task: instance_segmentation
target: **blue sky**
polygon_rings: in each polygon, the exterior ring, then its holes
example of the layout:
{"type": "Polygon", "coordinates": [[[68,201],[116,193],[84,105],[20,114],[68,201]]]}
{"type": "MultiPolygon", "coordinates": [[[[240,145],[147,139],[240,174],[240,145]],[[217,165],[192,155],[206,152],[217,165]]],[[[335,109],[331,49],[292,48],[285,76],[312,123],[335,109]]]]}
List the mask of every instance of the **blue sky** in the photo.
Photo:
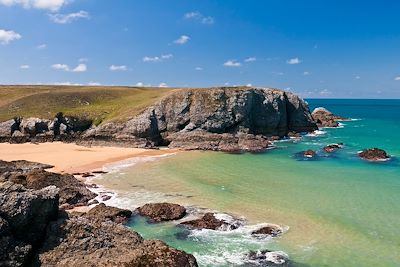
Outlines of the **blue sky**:
{"type": "Polygon", "coordinates": [[[235,0],[201,0],[196,1],[168,0],[0,0],[0,84],[78,84],[179,86],[202,87],[222,85],[246,85],[274,87],[288,89],[307,97],[374,98],[400,98],[400,1],[282,0],[235,0]]]}

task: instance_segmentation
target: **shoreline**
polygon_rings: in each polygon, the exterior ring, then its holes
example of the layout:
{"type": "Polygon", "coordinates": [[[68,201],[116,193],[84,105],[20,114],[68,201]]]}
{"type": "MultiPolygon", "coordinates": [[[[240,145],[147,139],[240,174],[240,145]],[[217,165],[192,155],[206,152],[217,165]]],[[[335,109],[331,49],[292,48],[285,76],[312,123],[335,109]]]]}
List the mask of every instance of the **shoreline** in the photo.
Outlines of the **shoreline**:
{"type": "Polygon", "coordinates": [[[135,158],[144,157],[161,156],[179,152],[181,150],[175,149],[153,149],[100,146],[93,146],[89,147],[78,145],[74,143],[51,142],[37,144],[29,143],[18,144],[0,143],[0,159],[5,161],[24,160],[38,162],[55,166],[47,171],[62,173],[82,173],[102,170],[104,166],[135,158]]]}

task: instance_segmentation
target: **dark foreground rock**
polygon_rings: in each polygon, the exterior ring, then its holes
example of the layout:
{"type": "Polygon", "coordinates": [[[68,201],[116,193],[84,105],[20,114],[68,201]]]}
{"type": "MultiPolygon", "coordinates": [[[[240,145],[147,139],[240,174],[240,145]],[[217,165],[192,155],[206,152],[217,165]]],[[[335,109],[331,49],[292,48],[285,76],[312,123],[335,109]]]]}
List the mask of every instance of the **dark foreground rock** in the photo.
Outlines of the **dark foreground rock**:
{"type": "Polygon", "coordinates": [[[14,183],[20,184],[29,189],[41,189],[51,185],[53,185],[59,188],[60,204],[68,208],[76,206],[87,205],[89,201],[97,196],[97,195],[86,188],[85,184],[78,180],[74,176],[67,174],[59,174],[45,171],[45,169],[49,168],[49,165],[25,161],[16,161],[10,162],[0,161],[0,181],[10,181],[14,183]]]}
{"type": "Polygon", "coordinates": [[[314,119],[319,127],[338,127],[339,125],[338,121],[342,120],[346,120],[348,119],[333,114],[333,113],[326,109],[321,107],[315,109],[312,113],[313,120],[314,119]]]}
{"type": "Polygon", "coordinates": [[[140,207],[136,210],[139,215],[147,217],[151,222],[155,222],[156,223],[164,221],[177,220],[183,218],[186,214],[186,210],[184,207],[177,204],[165,203],[151,203],[147,204],[143,205],[145,206],[140,207]]]}
{"type": "Polygon", "coordinates": [[[289,259],[287,255],[285,253],[281,252],[276,252],[267,250],[263,250],[261,251],[250,251],[245,257],[245,261],[246,261],[251,264],[253,264],[257,266],[280,267],[288,267],[289,265],[289,259]]]}
{"type": "Polygon", "coordinates": [[[251,234],[253,235],[262,236],[270,236],[275,237],[280,235],[283,233],[283,229],[280,226],[276,225],[268,225],[252,232],[251,234]]]}
{"type": "Polygon", "coordinates": [[[343,148],[344,144],[343,143],[339,143],[337,144],[331,144],[324,147],[323,150],[327,153],[331,153],[335,152],[340,149],[343,148]]]}
{"type": "Polygon", "coordinates": [[[232,230],[236,229],[240,226],[239,225],[235,223],[230,223],[226,221],[221,219],[217,219],[213,213],[205,213],[203,217],[195,220],[187,221],[180,223],[180,225],[184,226],[190,229],[196,229],[200,230],[202,229],[221,230],[232,230]]]}
{"type": "Polygon", "coordinates": [[[360,158],[370,161],[384,161],[390,159],[390,156],[384,150],[377,148],[371,148],[373,149],[368,149],[363,151],[359,153],[358,154],[360,158]]]}
{"type": "Polygon", "coordinates": [[[145,240],[137,233],[120,224],[120,219],[130,215],[127,211],[102,205],[88,214],[72,215],[58,209],[58,190],[54,185],[40,190],[26,189],[20,184],[15,184],[11,182],[0,183],[0,266],[8,267],[23,266],[80,266],[84,267],[101,266],[107,267],[118,266],[158,266],[173,267],[177,266],[190,267],[198,266],[195,259],[192,255],[169,247],[161,241],[153,240],[145,240]]]}

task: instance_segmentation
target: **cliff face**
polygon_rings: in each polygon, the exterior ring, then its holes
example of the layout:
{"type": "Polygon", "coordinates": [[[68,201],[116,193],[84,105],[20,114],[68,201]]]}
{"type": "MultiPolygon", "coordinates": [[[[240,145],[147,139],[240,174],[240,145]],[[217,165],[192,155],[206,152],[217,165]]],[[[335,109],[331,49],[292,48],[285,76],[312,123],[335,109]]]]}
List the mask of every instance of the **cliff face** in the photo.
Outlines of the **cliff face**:
{"type": "Polygon", "coordinates": [[[175,91],[144,111],[143,113],[123,124],[108,123],[87,131],[82,139],[91,140],[109,140],[134,143],[146,145],[153,145],[168,144],[172,147],[181,147],[189,149],[234,150],[258,150],[268,146],[268,137],[276,136],[282,137],[291,132],[309,132],[317,129],[309,111],[307,104],[297,96],[291,93],[273,89],[245,88],[216,88],[212,89],[200,89],[175,91]],[[252,144],[257,144],[252,149],[252,144]]]}
{"type": "Polygon", "coordinates": [[[258,151],[266,148],[271,139],[283,137],[292,132],[308,132],[318,129],[309,111],[307,103],[297,96],[291,93],[275,89],[261,88],[219,88],[180,90],[175,90],[136,116],[124,122],[113,122],[105,123],[97,127],[91,126],[91,120],[82,120],[59,113],[53,121],[31,118],[23,119],[17,118],[0,124],[0,141],[7,142],[22,142],[33,141],[40,142],[56,140],[69,141],[76,141],[86,143],[99,143],[140,147],[152,147],[162,145],[187,149],[222,150],[227,151],[258,151]]]}

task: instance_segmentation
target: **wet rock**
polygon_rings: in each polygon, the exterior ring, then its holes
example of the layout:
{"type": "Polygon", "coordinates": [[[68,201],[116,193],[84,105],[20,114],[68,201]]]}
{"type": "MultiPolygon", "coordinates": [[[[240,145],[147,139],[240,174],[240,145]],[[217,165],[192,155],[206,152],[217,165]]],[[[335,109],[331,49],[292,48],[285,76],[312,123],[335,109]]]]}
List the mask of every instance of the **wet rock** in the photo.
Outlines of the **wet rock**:
{"type": "Polygon", "coordinates": [[[254,264],[258,266],[279,267],[288,267],[289,265],[289,259],[287,255],[283,252],[276,252],[267,250],[263,250],[261,251],[251,251],[245,256],[245,260],[246,262],[254,264]]]}
{"type": "Polygon", "coordinates": [[[318,107],[320,108],[316,108],[312,113],[312,116],[316,122],[319,128],[320,127],[338,127],[339,125],[338,121],[341,120],[346,120],[348,119],[333,114],[333,113],[326,109],[321,107],[318,107]]]}
{"type": "Polygon", "coordinates": [[[370,161],[385,161],[391,158],[390,157],[384,150],[377,148],[371,148],[373,149],[368,149],[358,153],[358,156],[363,159],[370,161]]]}
{"type": "Polygon", "coordinates": [[[187,227],[191,229],[199,229],[199,230],[203,229],[220,230],[220,229],[227,230],[232,230],[237,229],[239,225],[235,224],[232,224],[226,221],[221,219],[217,219],[213,213],[205,213],[203,217],[195,220],[187,221],[181,223],[179,224],[187,227]]]}
{"type": "Polygon", "coordinates": [[[83,173],[81,176],[84,178],[91,177],[93,177],[96,176],[90,173],[83,173]]]}
{"type": "Polygon", "coordinates": [[[83,217],[87,218],[92,221],[97,221],[101,222],[110,220],[111,221],[118,223],[126,223],[131,216],[132,215],[132,211],[109,206],[107,206],[103,203],[102,203],[98,205],[89,210],[83,217]]]}
{"type": "Polygon", "coordinates": [[[136,210],[139,215],[147,217],[151,222],[155,222],[155,223],[164,221],[177,220],[183,218],[186,214],[186,210],[184,207],[177,204],[165,203],[151,203],[147,204],[143,205],[145,206],[140,207],[136,210]]]}
{"type": "Polygon", "coordinates": [[[303,156],[306,158],[314,158],[318,155],[317,154],[315,151],[311,150],[307,150],[303,152],[303,156]]]}
{"type": "Polygon", "coordinates": [[[251,234],[254,235],[259,235],[270,236],[275,237],[281,235],[283,232],[283,230],[280,226],[276,225],[268,225],[252,232],[251,234]]]}
{"type": "Polygon", "coordinates": [[[335,152],[340,149],[343,148],[343,143],[340,143],[336,144],[331,144],[324,147],[323,150],[327,153],[331,153],[335,152]]]}
{"type": "Polygon", "coordinates": [[[104,202],[109,200],[113,197],[109,195],[102,195],[100,196],[102,201],[104,202]]]}

